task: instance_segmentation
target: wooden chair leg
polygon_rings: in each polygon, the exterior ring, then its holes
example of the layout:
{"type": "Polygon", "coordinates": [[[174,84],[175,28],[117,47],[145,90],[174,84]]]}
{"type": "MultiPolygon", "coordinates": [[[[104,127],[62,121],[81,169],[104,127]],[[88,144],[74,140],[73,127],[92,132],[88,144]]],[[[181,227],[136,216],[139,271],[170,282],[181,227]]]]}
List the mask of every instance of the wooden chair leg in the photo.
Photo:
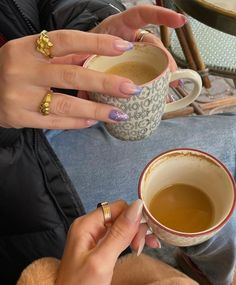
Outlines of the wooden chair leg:
{"type": "Polygon", "coordinates": [[[233,79],[233,80],[235,88],[236,88],[236,78],[233,79]]]}
{"type": "Polygon", "coordinates": [[[197,43],[193,34],[192,29],[189,23],[186,23],[184,27],[183,28],[185,37],[188,44],[189,48],[190,49],[199,73],[202,76],[203,84],[206,88],[210,88],[211,87],[211,83],[208,76],[208,72],[206,68],[205,64],[202,58],[198,48],[197,43]]]}
{"type": "Polygon", "coordinates": [[[197,66],[196,65],[190,49],[189,48],[188,42],[186,40],[183,29],[181,28],[177,28],[179,29],[175,29],[176,34],[178,38],[179,42],[185,57],[189,67],[194,70],[197,70],[197,66]]]}
{"type": "Polygon", "coordinates": [[[160,33],[161,39],[164,45],[167,49],[170,47],[170,36],[168,27],[164,26],[160,26],[160,33]]]}
{"type": "MultiPolygon", "coordinates": [[[[160,33],[161,39],[163,43],[166,48],[169,48],[170,44],[170,36],[168,27],[164,26],[160,26],[160,33]]],[[[164,0],[156,0],[156,5],[158,6],[165,7],[164,2],[164,0]]]]}

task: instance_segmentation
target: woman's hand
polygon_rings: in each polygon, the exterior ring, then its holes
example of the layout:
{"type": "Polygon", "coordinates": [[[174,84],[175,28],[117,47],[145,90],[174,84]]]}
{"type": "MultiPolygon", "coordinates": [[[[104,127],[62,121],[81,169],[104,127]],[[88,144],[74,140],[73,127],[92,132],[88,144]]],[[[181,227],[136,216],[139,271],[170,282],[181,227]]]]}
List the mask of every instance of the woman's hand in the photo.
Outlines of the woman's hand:
{"type": "MultiPolygon", "coordinates": [[[[77,219],[72,225],[69,232],[64,253],[59,270],[56,285],[75,285],[79,284],[88,285],[95,284],[110,285],[115,264],[121,252],[125,249],[132,243],[137,251],[139,246],[143,247],[142,241],[145,237],[147,227],[143,225],[140,230],[140,223],[143,205],[141,200],[136,200],[129,208],[125,202],[120,201],[110,204],[113,220],[113,225],[109,228],[104,227],[104,217],[100,208],[91,213],[77,219]]],[[[149,236],[147,240],[152,247],[158,247],[158,243],[154,237],[149,236]]]]}
{"type": "MultiPolygon", "coordinates": [[[[107,18],[92,30],[92,32],[99,33],[109,34],[113,35],[118,36],[126,40],[131,42],[135,41],[139,29],[144,27],[149,24],[164,25],[173,28],[177,28],[183,26],[186,22],[185,16],[176,12],[162,7],[151,5],[138,5],[127,10],[121,13],[111,16],[107,18]]],[[[151,34],[146,34],[143,40],[147,42],[153,43],[162,48],[166,49],[160,39],[155,36],[151,34]]],[[[177,66],[171,54],[167,50],[170,60],[170,69],[175,70],[177,66]]]]}
{"type": "Polygon", "coordinates": [[[51,88],[73,89],[99,92],[113,96],[128,98],[139,90],[137,86],[133,84],[131,80],[110,74],[110,75],[86,69],[78,65],[83,62],[87,54],[116,55],[120,55],[126,50],[132,48],[132,44],[117,37],[109,35],[101,35],[76,31],[60,30],[48,33],[50,40],[54,45],[52,48],[52,56],[57,57],[52,60],[39,53],[36,49],[36,45],[37,35],[26,37],[8,42],[0,50],[0,126],[17,128],[26,127],[53,129],[85,128],[90,126],[98,121],[115,122],[119,119],[126,118],[125,114],[115,117],[117,109],[109,105],[101,104],[55,92],[52,97],[50,108],[50,115],[44,117],[39,111],[39,107],[44,97],[51,88]],[[73,56],[70,54],[77,54],[73,56]]]}

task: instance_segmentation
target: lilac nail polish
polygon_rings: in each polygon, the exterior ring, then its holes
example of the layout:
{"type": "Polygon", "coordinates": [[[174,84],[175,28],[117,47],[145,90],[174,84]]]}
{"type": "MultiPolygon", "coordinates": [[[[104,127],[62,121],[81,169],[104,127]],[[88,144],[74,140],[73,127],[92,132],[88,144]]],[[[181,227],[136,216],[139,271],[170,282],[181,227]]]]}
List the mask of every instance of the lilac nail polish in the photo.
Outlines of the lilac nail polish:
{"type": "Polygon", "coordinates": [[[129,82],[123,82],[120,86],[120,91],[125,94],[131,96],[136,96],[140,94],[142,92],[143,88],[144,87],[141,87],[129,82]]]}
{"type": "Polygon", "coordinates": [[[121,111],[117,110],[112,110],[109,114],[109,119],[119,122],[120,121],[124,121],[128,120],[129,116],[125,113],[121,111]]]}
{"type": "Polygon", "coordinates": [[[115,48],[120,51],[125,51],[129,50],[133,48],[133,44],[130,42],[123,40],[116,40],[114,43],[115,48]]]}

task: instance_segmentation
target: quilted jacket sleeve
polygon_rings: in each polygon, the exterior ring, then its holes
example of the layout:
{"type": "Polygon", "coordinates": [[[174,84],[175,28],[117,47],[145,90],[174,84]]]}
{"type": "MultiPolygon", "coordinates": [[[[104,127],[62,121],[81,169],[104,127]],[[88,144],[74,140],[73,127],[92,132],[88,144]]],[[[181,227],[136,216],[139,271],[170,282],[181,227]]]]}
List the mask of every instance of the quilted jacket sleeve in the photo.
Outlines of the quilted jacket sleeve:
{"type": "Polygon", "coordinates": [[[120,0],[23,0],[0,0],[0,32],[9,40],[24,36],[38,33],[44,29],[49,30],[47,31],[58,29],[76,29],[86,31],[91,29],[104,19],[110,15],[118,13],[126,8],[121,4],[120,0]]]}
{"type": "Polygon", "coordinates": [[[91,29],[99,23],[104,19],[110,15],[118,13],[124,10],[125,8],[119,0],[54,0],[50,1],[46,0],[41,0],[39,6],[38,4],[41,24],[41,28],[46,30],[63,29],[76,29],[86,31],[91,29]]]}

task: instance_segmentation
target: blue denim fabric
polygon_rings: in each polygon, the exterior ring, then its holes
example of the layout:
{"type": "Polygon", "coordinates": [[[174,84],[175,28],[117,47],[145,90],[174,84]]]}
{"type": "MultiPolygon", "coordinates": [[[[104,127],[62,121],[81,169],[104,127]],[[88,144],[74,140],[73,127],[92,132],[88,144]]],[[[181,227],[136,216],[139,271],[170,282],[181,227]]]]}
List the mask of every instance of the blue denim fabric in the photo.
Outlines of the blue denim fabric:
{"type": "MultiPolygon", "coordinates": [[[[235,159],[236,153],[235,149],[236,135],[236,115],[232,114],[226,114],[222,115],[187,117],[162,121],[156,132],[149,138],[141,141],[131,142],[124,142],[112,137],[107,133],[102,124],[98,124],[88,129],[66,131],[51,135],[49,141],[66,169],[74,184],[87,211],[94,209],[99,201],[110,201],[122,198],[129,202],[137,198],[137,187],[140,174],[148,161],[161,152],[175,148],[184,147],[200,149],[209,153],[222,161],[228,168],[235,177],[235,159]]],[[[185,248],[183,249],[209,278],[214,285],[229,285],[232,279],[234,269],[236,260],[235,256],[236,252],[236,214],[234,214],[229,223],[214,237],[208,241],[196,246],[185,248]]]]}

